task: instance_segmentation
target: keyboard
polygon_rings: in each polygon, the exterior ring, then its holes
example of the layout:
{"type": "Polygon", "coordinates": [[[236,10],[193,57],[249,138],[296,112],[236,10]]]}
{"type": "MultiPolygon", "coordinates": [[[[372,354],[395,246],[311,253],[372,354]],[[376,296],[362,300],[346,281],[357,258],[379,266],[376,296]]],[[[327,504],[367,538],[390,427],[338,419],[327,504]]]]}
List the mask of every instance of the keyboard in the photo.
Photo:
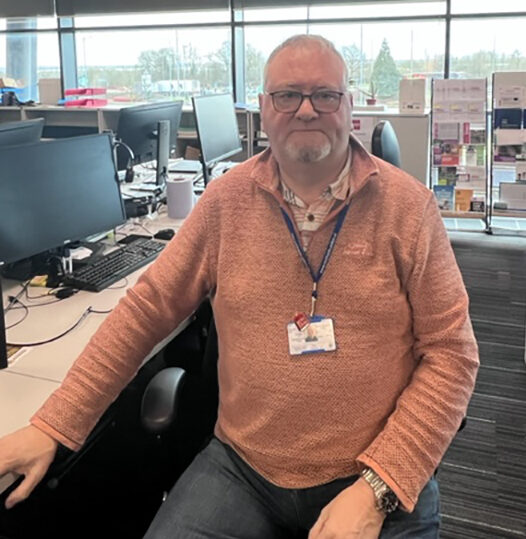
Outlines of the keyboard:
{"type": "Polygon", "coordinates": [[[77,269],[63,279],[65,285],[74,287],[79,289],[97,292],[104,289],[155,259],[165,246],[164,243],[147,238],[136,237],[137,239],[103,256],[86,266],[77,269]]]}

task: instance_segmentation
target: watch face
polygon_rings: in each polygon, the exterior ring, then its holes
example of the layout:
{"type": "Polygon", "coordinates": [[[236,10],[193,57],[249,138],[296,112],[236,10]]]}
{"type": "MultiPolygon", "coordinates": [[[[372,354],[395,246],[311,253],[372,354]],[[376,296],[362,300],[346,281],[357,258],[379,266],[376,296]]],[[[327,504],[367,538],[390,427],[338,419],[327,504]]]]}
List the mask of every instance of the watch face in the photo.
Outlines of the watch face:
{"type": "Polygon", "coordinates": [[[399,501],[395,493],[389,490],[383,494],[379,501],[381,509],[386,515],[396,510],[399,504],[399,501]]]}

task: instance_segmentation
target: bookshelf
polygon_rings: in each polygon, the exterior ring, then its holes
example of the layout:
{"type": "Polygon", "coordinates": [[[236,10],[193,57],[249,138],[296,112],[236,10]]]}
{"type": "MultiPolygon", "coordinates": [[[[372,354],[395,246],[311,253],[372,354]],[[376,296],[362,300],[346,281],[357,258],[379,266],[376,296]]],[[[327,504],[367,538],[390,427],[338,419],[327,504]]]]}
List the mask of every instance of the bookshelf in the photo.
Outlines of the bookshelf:
{"type": "Polygon", "coordinates": [[[433,79],[432,84],[431,109],[431,153],[430,186],[437,198],[443,217],[453,217],[463,219],[483,219],[486,230],[488,226],[487,212],[488,202],[488,140],[487,117],[487,79],[433,79]]]}
{"type": "Polygon", "coordinates": [[[489,204],[490,223],[491,227],[516,229],[516,224],[514,220],[495,219],[499,217],[526,218],[526,72],[494,72],[492,79],[492,116],[491,120],[492,138],[490,173],[489,204]]]}

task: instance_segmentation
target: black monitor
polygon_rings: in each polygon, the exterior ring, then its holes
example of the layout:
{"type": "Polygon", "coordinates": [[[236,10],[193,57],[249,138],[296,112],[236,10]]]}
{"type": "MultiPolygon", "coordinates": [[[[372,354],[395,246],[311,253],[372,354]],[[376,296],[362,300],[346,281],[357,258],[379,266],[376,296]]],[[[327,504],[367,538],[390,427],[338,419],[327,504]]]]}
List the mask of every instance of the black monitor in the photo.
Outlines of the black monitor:
{"type": "Polygon", "coordinates": [[[130,160],[130,154],[122,145],[117,145],[117,170],[124,170],[130,166],[157,159],[158,122],[165,120],[170,120],[170,130],[169,145],[171,149],[176,148],[177,137],[182,111],[182,101],[172,101],[168,102],[154,103],[125,108],[120,111],[116,135],[118,139],[130,147],[134,155],[133,161],[130,160]]]}
{"type": "Polygon", "coordinates": [[[215,95],[197,96],[192,98],[196,126],[201,153],[201,160],[203,164],[203,170],[205,186],[208,182],[211,168],[220,161],[239,153],[242,149],[233,99],[230,94],[213,94],[215,95]]]}
{"type": "Polygon", "coordinates": [[[112,137],[108,134],[59,139],[37,144],[0,148],[0,216],[0,266],[79,240],[91,235],[109,230],[124,222],[125,214],[113,158],[112,137]]]}
{"type": "Polygon", "coordinates": [[[44,124],[44,119],[41,118],[31,120],[0,123],[0,148],[6,146],[35,143],[39,141],[42,135],[44,124]]]}
{"type": "Polygon", "coordinates": [[[8,368],[7,344],[6,340],[5,327],[4,313],[3,306],[3,298],[2,293],[1,278],[0,281],[0,369],[8,368]]]}
{"type": "MultiPolygon", "coordinates": [[[[44,143],[5,147],[0,147],[0,216],[0,269],[7,264],[39,254],[47,250],[63,246],[91,235],[109,230],[125,221],[125,213],[113,157],[112,135],[108,134],[54,140],[44,143]]],[[[7,366],[5,335],[3,330],[0,339],[0,368],[7,366]]],[[[3,323],[3,308],[0,302],[0,315],[3,323]]]]}

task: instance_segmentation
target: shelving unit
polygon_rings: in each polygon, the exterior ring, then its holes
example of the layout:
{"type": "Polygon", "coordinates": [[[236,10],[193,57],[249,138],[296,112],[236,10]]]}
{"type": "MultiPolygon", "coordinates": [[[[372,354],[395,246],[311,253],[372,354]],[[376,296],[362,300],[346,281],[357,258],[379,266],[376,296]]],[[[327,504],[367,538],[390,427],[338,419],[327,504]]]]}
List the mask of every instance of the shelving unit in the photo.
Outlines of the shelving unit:
{"type": "Polygon", "coordinates": [[[488,157],[487,100],[487,79],[433,79],[432,84],[431,111],[431,165],[430,186],[436,195],[443,217],[459,219],[483,219],[484,228],[488,229],[489,225],[487,216],[488,198],[488,157]]]}
{"type": "Polygon", "coordinates": [[[491,125],[492,130],[491,168],[489,193],[490,203],[489,211],[491,228],[508,229],[513,231],[526,229],[517,224],[516,219],[526,219],[526,72],[497,72],[493,74],[492,97],[493,108],[491,125]],[[503,216],[509,219],[498,219],[503,216]]]}

